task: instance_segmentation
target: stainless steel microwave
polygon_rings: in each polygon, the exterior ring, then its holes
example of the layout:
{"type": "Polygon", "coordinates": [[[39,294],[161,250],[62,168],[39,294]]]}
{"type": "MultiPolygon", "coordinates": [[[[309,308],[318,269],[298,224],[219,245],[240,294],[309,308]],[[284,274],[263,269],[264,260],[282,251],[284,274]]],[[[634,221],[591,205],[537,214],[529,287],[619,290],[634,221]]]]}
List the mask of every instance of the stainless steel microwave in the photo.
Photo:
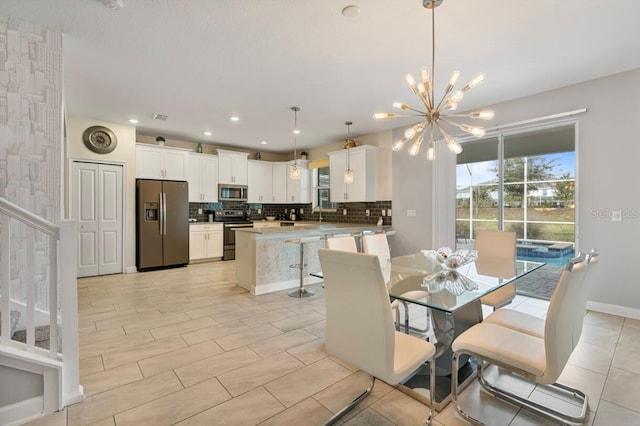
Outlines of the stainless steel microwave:
{"type": "Polygon", "coordinates": [[[239,185],[219,184],[219,201],[248,201],[248,187],[245,185],[239,185]]]}

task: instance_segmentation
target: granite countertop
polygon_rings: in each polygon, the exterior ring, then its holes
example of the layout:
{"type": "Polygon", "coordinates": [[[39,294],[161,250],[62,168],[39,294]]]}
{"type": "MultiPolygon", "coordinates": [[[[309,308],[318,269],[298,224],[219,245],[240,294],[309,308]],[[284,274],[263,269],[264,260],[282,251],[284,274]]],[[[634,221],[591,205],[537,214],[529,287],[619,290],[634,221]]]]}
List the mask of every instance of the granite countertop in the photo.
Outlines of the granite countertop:
{"type": "Polygon", "coordinates": [[[323,235],[341,232],[348,233],[354,233],[369,230],[376,232],[388,232],[393,230],[392,226],[380,226],[368,224],[346,223],[322,223],[320,224],[316,221],[296,221],[294,226],[255,228],[243,228],[237,229],[234,231],[259,235],[272,236],[297,234],[310,235],[323,235]]]}

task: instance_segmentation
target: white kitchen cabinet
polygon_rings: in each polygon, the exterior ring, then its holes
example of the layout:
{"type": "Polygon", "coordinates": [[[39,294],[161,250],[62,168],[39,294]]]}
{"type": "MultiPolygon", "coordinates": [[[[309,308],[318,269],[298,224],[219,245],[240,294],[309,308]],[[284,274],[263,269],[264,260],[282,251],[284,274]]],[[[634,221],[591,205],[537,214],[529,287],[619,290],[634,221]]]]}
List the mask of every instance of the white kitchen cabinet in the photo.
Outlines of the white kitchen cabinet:
{"type": "Polygon", "coordinates": [[[136,177],[140,178],[170,180],[187,180],[188,156],[190,150],[187,149],[140,144],[136,144],[136,177]]]}
{"type": "Polygon", "coordinates": [[[205,223],[203,224],[191,224],[189,236],[190,260],[199,260],[213,258],[221,258],[223,255],[223,223],[205,223]]]}
{"type": "Polygon", "coordinates": [[[287,187],[286,203],[298,204],[311,202],[310,197],[311,188],[310,185],[310,173],[307,160],[297,160],[297,164],[301,169],[301,178],[298,180],[293,180],[289,178],[289,170],[293,165],[295,161],[288,161],[286,171],[287,182],[286,189],[287,187]]]}
{"type": "Polygon", "coordinates": [[[273,181],[272,172],[273,170],[272,163],[264,161],[252,160],[248,160],[248,203],[273,203],[273,181]]]}
{"type": "Polygon", "coordinates": [[[222,150],[218,149],[217,151],[219,160],[219,184],[248,185],[248,153],[234,151],[222,150]]]}
{"type": "Polygon", "coordinates": [[[287,202],[287,182],[289,178],[289,172],[287,163],[282,163],[272,163],[272,203],[282,204],[287,202]]]}
{"type": "Polygon", "coordinates": [[[350,184],[345,184],[344,179],[344,172],[347,168],[347,150],[345,149],[328,153],[330,161],[330,194],[331,202],[376,202],[376,147],[368,145],[362,145],[349,149],[349,158],[350,168],[354,174],[354,182],[350,184]]]}
{"type": "Polygon", "coordinates": [[[250,160],[248,162],[249,166],[248,173],[249,178],[248,191],[249,193],[248,198],[250,203],[281,204],[293,204],[306,203],[310,202],[310,173],[307,160],[298,160],[298,164],[301,168],[301,179],[297,181],[289,179],[289,168],[293,165],[293,161],[287,162],[269,162],[250,160]]]}
{"type": "Polygon", "coordinates": [[[189,185],[189,202],[218,202],[218,156],[191,152],[189,155],[188,179],[189,185]]]}

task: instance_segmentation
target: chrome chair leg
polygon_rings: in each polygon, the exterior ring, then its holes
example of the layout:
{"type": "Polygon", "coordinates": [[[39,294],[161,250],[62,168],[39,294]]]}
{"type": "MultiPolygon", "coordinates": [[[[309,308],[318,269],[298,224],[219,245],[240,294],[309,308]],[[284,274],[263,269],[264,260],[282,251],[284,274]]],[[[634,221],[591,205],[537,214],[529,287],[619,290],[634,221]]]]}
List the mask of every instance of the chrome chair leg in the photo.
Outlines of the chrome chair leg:
{"type": "Polygon", "coordinates": [[[489,365],[493,364],[499,366],[499,363],[493,360],[485,360],[478,358],[476,354],[461,351],[454,353],[452,360],[452,399],[456,412],[469,422],[475,425],[484,425],[481,421],[472,417],[461,408],[458,401],[458,360],[460,355],[469,355],[474,357],[478,360],[477,365],[477,378],[482,387],[490,394],[497,398],[501,399],[513,404],[520,405],[543,416],[547,417],[565,424],[582,425],[585,419],[588,406],[588,396],[580,390],[558,383],[557,382],[546,386],[550,386],[569,394],[581,403],[581,410],[580,414],[576,416],[556,410],[498,387],[488,382],[483,373],[485,363],[489,365]]]}
{"type": "Polygon", "coordinates": [[[349,404],[333,415],[325,425],[326,426],[332,425],[343,416],[368,396],[369,396],[373,389],[375,381],[375,377],[371,375],[371,382],[369,387],[363,392],[359,395],[351,402],[349,404]]]}

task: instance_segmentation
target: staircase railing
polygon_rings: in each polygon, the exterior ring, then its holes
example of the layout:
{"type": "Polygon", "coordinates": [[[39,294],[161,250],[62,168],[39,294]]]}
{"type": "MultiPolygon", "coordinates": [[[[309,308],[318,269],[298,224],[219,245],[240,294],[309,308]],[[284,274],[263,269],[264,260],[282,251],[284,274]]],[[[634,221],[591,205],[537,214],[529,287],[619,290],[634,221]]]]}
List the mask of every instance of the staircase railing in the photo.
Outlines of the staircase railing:
{"type": "Polygon", "coordinates": [[[62,392],[58,409],[82,399],[82,389],[79,383],[78,315],[77,298],[77,237],[75,220],[63,219],[58,226],[0,197],[0,199],[0,334],[0,346],[13,353],[26,352],[29,357],[41,356],[62,362],[62,392]],[[20,343],[11,337],[11,318],[12,302],[20,301],[24,306],[26,317],[25,323],[26,343],[20,343]],[[17,263],[19,257],[24,259],[25,265],[21,282],[26,291],[12,296],[11,273],[12,252],[17,263]],[[48,316],[49,336],[49,351],[36,347],[35,333],[37,325],[35,317],[48,316]],[[44,270],[48,289],[46,293],[38,292],[35,275],[37,267],[44,270]],[[25,225],[23,238],[12,238],[12,228],[21,223],[25,225]],[[37,257],[36,252],[44,253],[46,268],[39,264],[35,264],[37,257]],[[60,319],[60,326],[62,337],[61,352],[58,351],[58,315],[60,319]],[[15,239],[17,246],[12,249],[11,244],[15,239]],[[37,248],[35,242],[37,237],[40,244],[37,248]],[[15,255],[18,250],[22,256],[15,255]],[[43,298],[46,303],[42,306],[43,298]]]}

